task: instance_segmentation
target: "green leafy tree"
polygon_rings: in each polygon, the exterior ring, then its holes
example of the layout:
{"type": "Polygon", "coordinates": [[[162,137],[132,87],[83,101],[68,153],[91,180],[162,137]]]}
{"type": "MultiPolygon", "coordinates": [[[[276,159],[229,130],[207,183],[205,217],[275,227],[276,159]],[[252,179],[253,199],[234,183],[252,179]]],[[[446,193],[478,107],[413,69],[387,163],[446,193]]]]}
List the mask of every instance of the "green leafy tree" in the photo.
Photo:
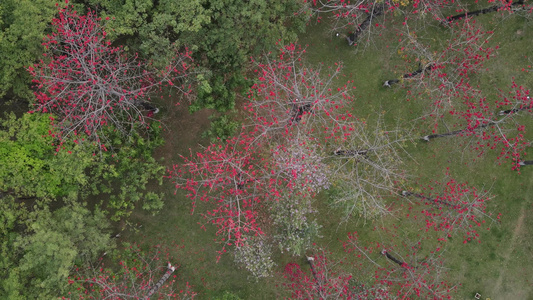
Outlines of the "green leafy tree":
{"type": "Polygon", "coordinates": [[[9,114],[6,119],[0,122],[0,191],[8,192],[18,197],[54,198],[77,192],[81,187],[86,186],[89,180],[85,172],[94,160],[81,145],[71,144],[68,151],[55,152],[54,137],[50,124],[51,115],[43,114],[26,114],[17,119],[14,114],[9,114]]]}
{"type": "Polygon", "coordinates": [[[50,115],[36,113],[24,115],[18,119],[12,114],[0,123],[0,191],[14,196],[20,199],[33,198],[53,200],[68,196],[82,198],[91,195],[100,195],[102,199],[102,207],[113,212],[113,219],[118,219],[128,214],[139,201],[146,210],[156,211],[162,208],[162,194],[144,191],[149,181],[161,181],[164,169],[152,156],[154,149],[163,143],[160,134],[161,129],[157,123],[149,128],[146,136],[142,136],[136,131],[123,140],[118,133],[109,128],[109,135],[112,141],[113,151],[101,152],[99,156],[92,152],[96,149],[89,144],[69,142],[62,144],[63,149],[56,148],[53,128],[50,124],[50,115]]]}
{"type": "Polygon", "coordinates": [[[0,99],[9,93],[16,98],[32,99],[33,94],[29,88],[31,81],[31,75],[25,71],[25,67],[30,65],[37,61],[43,51],[42,40],[46,33],[47,29],[47,25],[57,11],[56,6],[57,0],[3,0],[0,4],[0,99]]]}
{"type": "Polygon", "coordinates": [[[185,47],[192,51],[196,62],[205,69],[205,76],[200,79],[198,102],[191,110],[197,110],[204,107],[213,108],[222,111],[234,108],[236,86],[245,86],[241,74],[250,56],[259,54],[276,47],[276,42],[285,43],[296,40],[298,32],[303,31],[308,18],[306,1],[302,0],[188,0],[180,1],[126,0],[122,1],[102,0],[77,0],[76,2],[98,10],[102,18],[109,18],[106,24],[109,38],[121,44],[125,44],[130,51],[138,52],[147,58],[153,59],[156,66],[165,64],[172,55],[185,47]]]}
{"type": "Polygon", "coordinates": [[[107,0],[77,0],[75,6],[80,9],[91,8],[99,10],[99,16],[106,20],[106,26],[109,39],[125,45],[131,50],[155,60],[156,65],[162,66],[175,54],[177,50],[187,45],[194,51],[197,47],[188,44],[182,37],[187,36],[195,36],[201,28],[211,21],[211,12],[204,7],[204,0],[189,0],[177,1],[165,0],[161,1],[149,0],[125,0],[121,1],[107,0]]]}
{"type": "Polygon", "coordinates": [[[21,289],[23,288],[20,283],[18,272],[15,268],[16,264],[16,256],[13,250],[13,242],[19,237],[19,233],[15,230],[20,228],[20,220],[28,219],[27,216],[27,211],[24,205],[20,202],[16,202],[14,197],[1,192],[0,193],[0,236],[2,237],[0,240],[0,298],[7,298],[8,294],[11,299],[24,299],[20,294],[21,289]]]}
{"type": "MultiPolygon", "coordinates": [[[[95,259],[97,255],[114,247],[109,231],[109,223],[103,212],[97,208],[92,213],[82,205],[76,202],[72,202],[52,213],[46,206],[28,213],[29,220],[18,218],[18,226],[23,226],[27,229],[10,234],[17,236],[3,245],[2,251],[10,260],[4,260],[1,267],[7,272],[2,272],[0,294],[9,299],[42,299],[56,296],[67,287],[66,281],[74,264],[78,264],[95,259]]],[[[13,214],[13,210],[9,212],[2,212],[2,215],[13,214]]]]}
{"type": "Polygon", "coordinates": [[[163,193],[145,192],[148,183],[152,182],[161,185],[165,168],[157,162],[153,156],[154,149],[164,143],[161,137],[161,127],[159,123],[155,122],[147,129],[146,136],[141,136],[136,129],[125,139],[118,133],[110,129],[108,134],[111,138],[113,149],[107,152],[101,152],[99,162],[94,163],[90,171],[92,195],[104,193],[109,195],[109,199],[102,203],[103,207],[113,212],[112,219],[117,220],[128,215],[139,201],[144,209],[149,210],[155,213],[163,207],[162,199],[163,193]]]}
{"type": "Polygon", "coordinates": [[[297,38],[297,33],[304,30],[307,18],[305,1],[295,0],[257,0],[253,1],[231,0],[220,1],[214,0],[209,0],[204,3],[212,15],[211,22],[202,27],[197,36],[192,36],[192,40],[188,44],[194,44],[197,48],[197,60],[205,58],[205,66],[213,72],[209,79],[214,91],[211,97],[202,98],[199,94],[200,105],[211,108],[216,108],[220,111],[220,106],[231,110],[235,103],[235,91],[237,86],[247,90],[247,83],[240,77],[250,56],[259,54],[273,49],[279,43],[294,42],[297,38]]]}
{"type": "Polygon", "coordinates": [[[230,115],[224,115],[217,117],[213,115],[209,117],[211,120],[211,127],[206,131],[202,134],[202,137],[208,137],[213,144],[219,139],[222,141],[226,141],[226,140],[234,135],[239,127],[240,127],[240,123],[236,121],[233,121],[230,115]]]}
{"type": "Polygon", "coordinates": [[[196,99],[189,107],[189,112],[194,112],[204,108],[214,109],[220,112],[223,112],[234,109],[237,96],[237,91],[240,89],[247,89],[251,86],[251,82],[245,79],[243,75],[239,73],[234,73],[227,76],[216,73],[206,72],[205,77],[203,73],[197,76],[198,84],[196,99]]]}

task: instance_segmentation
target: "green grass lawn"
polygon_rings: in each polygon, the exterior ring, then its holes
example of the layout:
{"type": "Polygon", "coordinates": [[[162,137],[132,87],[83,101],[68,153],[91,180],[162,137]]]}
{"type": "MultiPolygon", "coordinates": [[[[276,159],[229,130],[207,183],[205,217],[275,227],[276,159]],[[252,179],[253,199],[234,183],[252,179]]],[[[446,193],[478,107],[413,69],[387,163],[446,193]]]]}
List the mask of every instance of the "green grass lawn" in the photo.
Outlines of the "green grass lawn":
{"type": "MultiPolygon", "coordinates": [[[[443,182],[449,176],[482,190],[487,190],[493,197],[487,206],[494,218],[501,212],[501,221],[493,224],[491,230],[482,230],[480,240],[464,244],[459,236],[445,243],[449,282],[459,286],[454,299],[473,299],[476,292],[484,299],[533,299],[533,250],[532,245],[533,223],[533,167],[524,167],[520,173],[512,171],[510,163],[498,164],[495,153],[489,151],[481,157],[469,150],[467,138],[451,137],[432,140],[428,143],[416,140],[406,148],[405,167],[411,178],[407,186],[423,185],[433,181],[443,182]]],[[[244,271],[236,267],[231,253],[227,253],[216,264],[216,251],[222,247],[214,242],[214,228],[207,226],[205,231],[200,226],[204,221],[198,213],[190,215],[191,203],[180,192],[174,194],[174,185],[167,179],[162,187],[167,205],[159,215],[151,216],[136,210],[130,221],[144,226],[137,231],[128,230],[123,239],[130,241],[146,240],[165,244],[174,249],[172,253],[181,266],[178,271],[180,279],[189,281],[202,299],[211,299],[229,290],[243,299],[272,299],[287,296],[279,287],[281,280],[279,274],[270,279],[255,281],[244,271]]],[[[383,112],[388,125],[412,126],[415,138],[430,133],[431,129],[428,123],[418,119],[424,113],[423,100],[412,97],[408,102],[406,89],[399,85],[389,89],[382,86],[383,80],[395,78],[403,74],[407,65],[398,53],[396,32],[392,30],[386,31],[364,50],[349,47],[344,39],[336,37],[327,27],[327,22],[311,24],[298,42],[307,47],[307,62],[314,64],[323,63],[327,65],[342,61],[344,76],[339,79],[339,85],[352,80],[355,87],[352,111],[358,117],[373,119],[377,112],[383,112]]],[[[479,76],[480,87],[489,91],[487,98],[496,99],[499,89],[509,88],[513,78],[521,85],[531,86],[533,78],[521,69],[533,64],[527,59],[533,55],[531,22],[518,16],[503,18],[496,16],[482,16],[475,20],[495,31],[491,44],[500,46],[499,54],[486,64],[488,71],[479,76]]],[[[188,148],[196,148],[199,143],[207,143],[199,135],[209,127],[207,116],[212,112],[204,111],[189,116],[184,107],[168,106],[166,117],[165,144],[155,154],[168,166],[179,160],[179,154],[188,155],[188,148]]],[[[334,258],[345,257],[341,241],[346,240],[347,233],[357,231],[362,239],[374,239],[373,227],[377,224],[389,224],[392,220],[354,220],[339,225],[340,212],[329,209],[327,195],[320,194],[315,203],[319,211],[316,216],[319,224],[323,225],[322,238],[315,242],[333,253],[334,258]]],[[[277,271],[282,272],[286,263],[293,261],[304,265],[304,258],[278,254],[274,255],[278,266],[277,271]]],[[[394,222],[409,223],[401,209],[395,212],[394,222]]],[[[446,32],[446,28],[428,28],[437,39],[446,32]]],[[[404,200],[391,196],[391,204],[404,200]]]]}

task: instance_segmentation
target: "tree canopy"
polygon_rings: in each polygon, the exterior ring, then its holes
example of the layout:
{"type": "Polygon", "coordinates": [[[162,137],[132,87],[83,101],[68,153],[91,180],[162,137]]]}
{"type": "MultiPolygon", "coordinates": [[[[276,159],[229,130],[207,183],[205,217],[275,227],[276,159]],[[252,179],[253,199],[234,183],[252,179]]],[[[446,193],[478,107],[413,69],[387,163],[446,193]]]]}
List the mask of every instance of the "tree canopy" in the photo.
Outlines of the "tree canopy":
{"type": "Polygon", "coordinates": [[[28,100],[32,99],[32,93],[29,88],[31,80],[29,74],[25,70],[26,67],[36,62],[43,50],[42,39],[48,31],[48,25],[52,18],[57,13],[56,0],[24,0],[20,1],[10,0],[4,0],[0,5],[0,98],[4,97],[8,95],[15,98],[22,98],[28,100]]]}

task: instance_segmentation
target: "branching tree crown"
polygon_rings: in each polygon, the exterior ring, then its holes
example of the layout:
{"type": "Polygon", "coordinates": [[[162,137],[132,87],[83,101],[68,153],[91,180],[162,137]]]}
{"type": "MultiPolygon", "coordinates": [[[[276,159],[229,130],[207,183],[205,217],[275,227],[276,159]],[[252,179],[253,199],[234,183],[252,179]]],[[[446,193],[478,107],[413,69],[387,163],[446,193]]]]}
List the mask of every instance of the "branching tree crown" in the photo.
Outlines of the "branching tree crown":
{"type": "Polygon", "coordinates": [[[85,15],[80,15],[69,7],[59,10],[59,16],[52,21],[53,32],[45,38],[43,44],[48,51],[37,65],[27,67],[34,79],[36,100],[34,112],[49,112],[57,115],[56,124],[59,128],[61,139],[74,138],[81,133],[101,145],[107,140],[102,128],[111,127],[125,135],[132,131],[136,122],[145,123],[146,119],[141,107],[156,113],[157,108],[149,104],[151,94],[160,86],[164,84],[171,87],[178,87],[184,92],[188,92],[184,86],[180,86],[189,69],[189,53],[176,54],[174,61],[162,71],[151,70],[149,62],[142,61],[136,56],[127,56],[121,47],[112,47],[111,42],[106,40],[106,32],[101,24],[102,20],[91,10],[85,15]]]}

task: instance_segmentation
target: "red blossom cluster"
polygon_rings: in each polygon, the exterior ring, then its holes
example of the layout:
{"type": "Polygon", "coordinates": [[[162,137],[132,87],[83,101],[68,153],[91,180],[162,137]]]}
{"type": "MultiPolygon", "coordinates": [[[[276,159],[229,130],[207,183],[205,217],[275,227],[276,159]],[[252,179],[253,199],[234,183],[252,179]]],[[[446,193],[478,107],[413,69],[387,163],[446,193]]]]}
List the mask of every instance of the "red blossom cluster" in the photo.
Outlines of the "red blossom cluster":
{"type": "Polygon", "coordinates": [[[283,275],[287,281],[282,285],[291,292],[291,298],[296,299],[367,299],[371,298],[380,299],[388,299],[388,293],[385,288],[379,286],[373,287],[368,287],[363,284],[357,283],[353,276],[343,271],[343,261],[334,261],[330,258],[332,254],[325,251],[321,251],[317,254],[307,258],[307,263],[310,268],[302,267],[298,264],[294,263],[290,263],[286,265],[283,275]],[[306,269],[310,271],[303,271],[306,269]]]}
{"type": "Polygon", "coordinates": [[[120,269],[116,270],[105,266],[104,259],[105,253],[94,266],[86,268],[75,268],[76,275],[69,277],[68,283],[76,289],[68,294],[70,299],[74,295],[79,299],[147,299],[151,298],[182,299],[192,299],[196,295],[188,282],[179,282],[178,277],[175,272],[179,267],[170,256],[167,249],[158,244],[148,252],[142,251],[139,244],[132,244],[123,251],[122,255],[123,259],[117,263],[120,269]]]}
{"type": "Polygon", "coordinates": [[[177,54],[173,62],[162,71],[155,70],[150,63],[142,60],[136,54],[128,55],[122,47],[114,47],[106,38],[106,32],[99,17],[91,10],[85,15],[80,15],[70,7],[59,9],[58,16],[52,20],[53,32],[45,37],[42,45],[48,50],[38,64],[27,68],[34,78],[36,102],[34,112],[52,113],[56,116],[54,123],[59,129],[59,139],[74,138],[79,135],[84,135],[102,147],[106,136],[105,130],[117,130],[125,136],[135,128],[136,124],[145,124],[146,118],[142,111],[157,112],[157,108],[150,103],[150,97],[160,86],[165,85],[180,88],[184,93],[189,89],[185,86],[180,86],[189,71],[189,63],[190,57],[188,52],[177,54]]]}
{"type": "Polygon", "coordinates": [[[475,187],[471,187],[464,183],[459,183],[452,178],[444,184],[437,182],[427,187],[423,188],[428,193],[416,193],[404,191],[402,195],[411,201],[408,207],[408,212],[406,216],[422,222],[421,229],[427,232],[431,230],[444,233],[438,237],[438,241],[446,241],[459,232],[463,233],[463,239],[464,243],[477,239],[479,236],[478,229],[490,229],[490,224],[486,221],[494,221],[491,217],[490,213],[486,212],[486,203],[491,198],[485,193],[480,193],[475,187]]]}
{"type": "Polygon", "coordinates": [[[281,49],[279,56],[274,59],[267,55],[261,59],[266,63],[256,63],[257,83],[253,85],[249,94],[250,102],[245,104],[247,119],[240,132],[225,142],[212,144],[184,158],[184,163],[173,167],[169,174],[169,178],[174,178],[176,187],[187,191],[187,197],[193,201],[193,207],[199,206],[198,200],[204,204],[202,208],[203,214],[207,221],[217,226],[218,241],[224,244],[221,253],[226,251],[225,246],[242,246],[249,236],[264,234],[264,226],[271,202],[283,201],[291,196],[312,197],[320,190],[329,186],[327,169],[323,163],[323,146],[318,137],[325,129],[334,127],[341,117],[336,111],[341,110],[345,99],[349,99],[345,87],[333,89],[333,79],[339,75],[340,66],[329,69],[331,73],[326,75],[323,70],[307,67],[301,60],[301,56],[306,52],[296,45],[289,45],[281,49]]]}
{"type": "Polygon", "coordinates": [[[526,149],[530,146],[531,142],[526,138],[525,133],[526,129],[524,115],[530,113],[533,106],[533,102],[529,95],[530,90],[513,82],[508,95],[504,94],[500,95],[500,99],[496,100],[494,105],[488,102],[486,98],[475,98],[465,101],[466,108],[450,111],[450,115],[456,117],[461,124],[467,124],[462,129],[455,132],[458,136],[471,137],[475,141],[468,143],[472,150],[480,156],[489,151],[495,151],[497,155],[496,159],[500,162],[507,161],[511,161],[513,170],[519,170],[520,166],[520,162],[527,153],[526,149]]]}
{"type": "Polygon", "coordinates": [[[178,187],[188,192],[187,197],[193,201],[193,211],[197,205],[196,201],[201,201],[209,204],[204,215],[208,220],[219,228],[217,234],[225,245],[242,245],[245,234],[262,234],[262,228],[256,223],[257,211],[264,201],[278,199],[284,181],[274,179],[271,175],[272,169],[268,162],[256,154],[260,149],[251,144],[253,138],[244,134],[228,139],[224,145],[213,144],[207,147],[202,151],[191,154],[182,165],[175,165],[171,176],[175,177],[181,181],[175,181],[178,187]]]}
{"type": "Polygon", "coordinates": [[[406,26],[406,32],[399,34],[402,45],[399,51],[411,65],[415,63],[419,64],[420,71],[419,75],[410,77],[404,80],[410,94],[414,95],[419,99],[427,102],[428,118],[434,119],[434,125],[433,132],[435,133],[442,117],[451,111],[463,109],[471,101],[480,97],[481,93],[476,84],[472,82],[471,77],[481,71],[486,60],[494,56],[498,47],[490,47],[487,43],[492,35],[492,31],[485,31],[472,19],[450,27],[452,36],[445,45],[437,45],[431,37],[418,36],[417,32],[410,29],[406,26]]]}
{"type": "Polygon", "coordinates": [[[429,242],[427,238],[420,238],[415,240],[402,234],[399,226],[390,226],[391,230],[382,227],[378,229],[381,240],[374,242],[367,242],[365,246],[361,245],[357,232],[348,234],[348,240],[343,243],[344,248],[347,253],[354,254],[360,262],[361,271],[367,274],[374,270],[371,283],[372,288],[388,292],[382,299],[393,299],[397,298],[408,299],[415,297],[427,299],[451,299],[456,287],[451,285],[445,280],[446,270],[442,256],[444,251],[442,247],[429,242]]]}

